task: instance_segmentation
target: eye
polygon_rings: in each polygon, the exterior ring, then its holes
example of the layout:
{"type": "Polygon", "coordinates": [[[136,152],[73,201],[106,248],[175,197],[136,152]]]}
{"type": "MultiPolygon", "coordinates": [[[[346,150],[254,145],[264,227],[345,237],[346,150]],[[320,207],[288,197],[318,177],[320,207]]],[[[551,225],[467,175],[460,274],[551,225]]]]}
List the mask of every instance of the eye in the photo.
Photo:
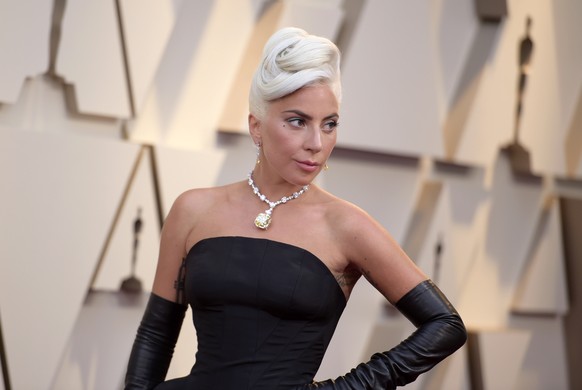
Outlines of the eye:
{"type": "Polygon", "coordinates": [[[300,127],[304,127],[305,125],[305,120],[302,118],[298,117],[295,117],[287,119],[287,122],[293,126],[298,128],[300,127]]]}
{"type": "Polygon", "coordinates": [[[322,128],[323,131],[329,133],[333,132],[337,127],[340,124],[335,120],[331,120],[329,121],[324,123],[323,127],[322,128]]]}

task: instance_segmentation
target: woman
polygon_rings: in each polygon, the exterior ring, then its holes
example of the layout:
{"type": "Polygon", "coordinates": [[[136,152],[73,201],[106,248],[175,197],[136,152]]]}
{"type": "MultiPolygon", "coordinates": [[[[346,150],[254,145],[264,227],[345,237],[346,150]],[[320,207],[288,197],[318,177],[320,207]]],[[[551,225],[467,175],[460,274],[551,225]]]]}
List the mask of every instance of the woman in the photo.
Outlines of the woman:
{"type": "Polygon", "coordinates": [[[251,136],[258,149],[256,163],[247,180],[216,188],[189,190],[177,198],[165,222],[162,233],[158,266],[151,296],[133,347],[126,378],[126,389],[208,389],[230,390],[253,389],[391,389],[410,382],[462,346],[466,339],[465,329],[457,312],[433,283],[414,264],[381,226],[362,210],[312,184],[326,163],[335,145],[341,96],[339,51],[331,41],[294,28],[285,28],[274,34],[265,46],[263,60],[255,74],[250,93],[249,127],[251,136]],[[408,339],[389,351],[376,354],[343,377],[317,383],[313,379],[354,285],[362,275],[419,328],[408,339]],[[191,305],[198,338],[196,361],[189,376],[163,383],[187,305],[191,305]]]}

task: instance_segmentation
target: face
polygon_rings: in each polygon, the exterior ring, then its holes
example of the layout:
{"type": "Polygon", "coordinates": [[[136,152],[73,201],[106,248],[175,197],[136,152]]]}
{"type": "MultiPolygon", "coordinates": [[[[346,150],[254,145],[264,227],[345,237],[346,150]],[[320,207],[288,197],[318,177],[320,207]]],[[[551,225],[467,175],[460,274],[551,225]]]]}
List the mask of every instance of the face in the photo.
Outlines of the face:
{"type": "Polygon", "coordinates": [[[339,105],[335,96],[328,85],[316,85],[305,87],[293,93],[270,103],[264,118],[260,120],[252,115],[249,118],[250,131],[255,143],[260,142],[262,151],[261,160],[261,169],[267,169],[275,172],[285,180],[295,185],[305,185],[311,183],[323,168],[336,143],[336,134],[339,117],[339,105]]]}

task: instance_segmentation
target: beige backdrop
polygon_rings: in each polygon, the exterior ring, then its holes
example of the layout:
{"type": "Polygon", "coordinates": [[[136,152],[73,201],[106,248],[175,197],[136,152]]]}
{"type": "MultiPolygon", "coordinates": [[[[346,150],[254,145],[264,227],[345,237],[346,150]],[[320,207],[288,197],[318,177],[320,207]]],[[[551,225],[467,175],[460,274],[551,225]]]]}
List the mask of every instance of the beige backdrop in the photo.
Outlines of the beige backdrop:
{"type": "MultiPolygon", "coordinates": [[[[478,15],[477,0],[277,0],[118,0],[114,2],[26,0],[0,3],[0,287],[1,323],[12,389],[119,389],[144,300],[129,301],[117,293],[121,280],[129,276],[134,221],[140,208],[143,221],[136,272],[148,294],[157,257],[160,223],[178,194],[191,187],[211,186],[244,179],[253,162],[253,146],[246,134],[246,90],[264,40],[278,27],[295,25],[337,41],[343,53],[344,97],[338,146],[318,184],[365,209],[383,224],[455,303],[471,333],[470,344],[409,387],[421,389],[537,389],[567,389],[569,384],[564,317],[570,312],[558,198],[582,199],[582,24],[582,2],[570,0],[498,0],[508,11],[495,20],[478,15]],[[500,149],[512,140],[517,99],[518,51],[528,16],[532,18],[533,55],[524,96],[518,138],[529,153],[531,171],[515,174],[508,155],[500,149]],[[50,56],[56,66],[47,75],[50,56]]],[[[379,294],[363,281],[356,288],[318,374],[318,379],[341,375],[375,351],[388,349],[412,331],[411,325],[388,308],[379,294]]],[[[195,332],[189,324],[183,330],[169,376],[186,376],[195,358],[195,332]]]]}

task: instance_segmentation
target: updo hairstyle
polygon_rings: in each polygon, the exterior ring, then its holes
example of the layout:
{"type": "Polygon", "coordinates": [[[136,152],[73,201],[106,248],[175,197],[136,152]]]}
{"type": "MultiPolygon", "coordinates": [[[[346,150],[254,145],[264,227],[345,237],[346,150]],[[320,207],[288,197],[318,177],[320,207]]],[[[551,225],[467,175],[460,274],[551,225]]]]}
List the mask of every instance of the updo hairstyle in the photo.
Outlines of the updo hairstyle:
{"type": "Polygon", "coordinates": [[[320,83],[329,85],[339,102],[341,101],[340,64],[340,52],[336,45],[328,39],[310,34],[299,28],[288,27],[279,30],[271,36],[264,48],[261,62],[256,70],[251,84],[249,98],[249,108],[251,113],[260,119],[264,118],[269,102],[273,101],[290,94],[303,87],[320,83]]]}

